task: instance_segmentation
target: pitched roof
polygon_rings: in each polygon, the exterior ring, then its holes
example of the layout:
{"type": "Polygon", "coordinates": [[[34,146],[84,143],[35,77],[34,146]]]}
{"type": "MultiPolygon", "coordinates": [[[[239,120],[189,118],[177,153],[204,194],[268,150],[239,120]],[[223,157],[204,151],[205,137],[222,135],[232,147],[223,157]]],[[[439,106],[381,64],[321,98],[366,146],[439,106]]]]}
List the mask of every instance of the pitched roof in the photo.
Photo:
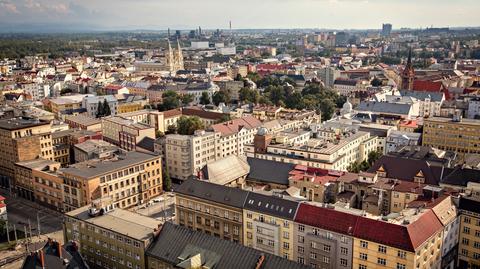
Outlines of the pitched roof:
{"type": "Polygon", "coordinates": [[[261,182],[266,183],[271,183],[283,185],[288,185],[289,172],[295,168],[295,164],[287,163],[283,163],[274,161],[255,158],[247,158],[247,161],[250,166],[250,172],[247,178],[252,180],[261,182]]]}
{"type": "Polygon", "coordinates": [[[200,180],[195,179],[191,179],[182,183],[179,187],[175,189],[175,192],[181,194],[211,201],[230,206],[238,208],[242,208],[247,198],[248,192],[240,189],[227,187],[221,185],[215,184],[200,180]]]}
{"type": "Polygon", "coordinates": [[[232,269],[257,268],[258,263],[264,258],[259,268],[266,269],[284,269],[309,268],[307,266],[270,254],[229,241],[218,238],[180,226],[166,222],[157,238],[146,252],[147,256],[155,258],[175,266],[184,261],[198,254],[201,255],[203,265],[209,268],[227,268],[232,269]]]}
{"type": "Polygon", "coordinates": [[[432,210],[428,209],[415,221],[407,225],[400,225],[341,212],[328,208],[324,208],[302,203],[299,207],[295,220],[296,222],[352,236],[362,239],[394,247],[412,252],[434,234],[444,228],[435,215],[432,210]]]}
{"type": "Polygon", "coordinates": [[[203,178],[211,182],[216,184],[225,185],[237,179],[245,176],[249,173],[250,169],[248,164],[245,159],[240,157],[236,155],[231,155],[211,163],[209,163],[202,168],[203,178]]]}
{"type": "Polygon", "coordinates": [[[288,200],[273,196],[269,196],[260,194],[253,192],[249,192],[244,207],[246,209],[274,216],[292,220],[294,219],[299,203],[297,202],[288,200]]]}
{"type": "Polygon", "coordinates": [[[409,115],[412,108],[412,104],[400,103],[390,103],[384,102],[366,101],[362,101],[359,105],[356,110],[361,111],[371,112],[378,113],[385,113],[394,114],[409,115]]]}
{"type": "Polygon", "coordinates": [[[425,180],[425,184],[436,185],[440,182],[442,171],[442,167],[434,164],[430,162],[424,160],[405,158],[386,155],[379,158],[367,172],[374,173],[380,169],[382,166],[386,173],[386,177],[408,181],[413,181],[416,175],[421,171],[425,180]]]}
{"type": "Polygon", "coordinates": [[[190,108],[183,108],[182,111],[182,115],[191,116],[197,116],[201,118],[209,119],[214,120],[220,120],[224,114],[222,113],[207,111],[206,111],[202,109],[193,107],[188,107],[190,108]]]}
{"type": "Polygon", "coordinates": [[[442,178],[441,183],[451,185],[463,186],[466,187],[469,181],[470,182],[480,183],[480,170],[467,168],[457,167],[453,169],[449,168],[445,168],[444,175],[446,175],[442,178]]]}
{"type": "Polygon", "coordinates": [[[242,128],[251,129],[259,127],[263,123],[256,118],[252,116],[248,116],[244,117],[225,122],[217,124],[211,126],[211,130],[212,129],[217,132],[221,132],[222,136],[226,136],[239,132],[242,128]]]}
{"type": "Polygon", "coordinates": [[[462,210],[473,212],[479,214],[480,214],[480,200],[475,199],[468,197],[461,197],[459,203],[459,209],[462,210]]]}

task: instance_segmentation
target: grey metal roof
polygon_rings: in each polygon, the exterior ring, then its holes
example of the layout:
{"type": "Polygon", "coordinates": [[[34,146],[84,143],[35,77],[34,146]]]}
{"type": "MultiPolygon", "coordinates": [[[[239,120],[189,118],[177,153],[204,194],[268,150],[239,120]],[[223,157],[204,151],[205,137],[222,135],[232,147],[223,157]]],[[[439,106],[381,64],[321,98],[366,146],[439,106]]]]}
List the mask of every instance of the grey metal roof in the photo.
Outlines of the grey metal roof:
{"type": "Polygon", "coordinates": [[[201,255],[203,265],[213,269],[249,269],[257,268],[257,264],[264,255],[264,259],[260,268],[265,269],[281,269],[310,268],[305,265],[302,265],[289,260],[232,242],[215,237],[180,226],[166,222],[157,238],[147,251],[146,255],[160,260],[173,266],[173,267],[197,254],[201,255]]]}
{"type": "Polygon", "coordinates": [[[269,196],[256,193],[252,192],[249,192],[247,199],[245,203],[244,208],[250,210],[292,220],[294,219],[299,203],[294,201],[288,200],[273,196],[269,196]]]}
{"type": "Polygon", "coordinates": [[[179,187],[175,189],[175,192],[181,194],[211,201],[238,208],[243,208],[248,192],[240,189],[228,187],[211,183],[204,181],[195,179],[191,179],[182,183],[179,187]]]}
{"type": "Polygon", "coordinates": [[[133,165],[142,163],[148,160],[155,160],[160,157],[149,154],[131,151],[117,156],[113,159],[102,160],[96,159],[83,162],[72,165],[66,168],[61,169],[62,172],[83,178],[93,178],[99,176],[103,174],[110,173],[116,170],[125,168],[133,165]]]}
{"type": "Polygon", "coordinates": [[[294,169],[295,164],[277,162],[268,160],[253,158],[248,158],[247,161],[250,166],[250,172],[247,178],[257,181],[267,183],[273,183],[283,185],[288,185],[288,180],[289,172],[294,169]]]}
{"type": "Polygon", "coordinates": [[[439,102],[443,100],[444,100],[444,93],[442,92],[437,92],[417,91],[413,91],[401,90],[400,93],[402,96],[406,96],[413,97],[420,100],[425,101],[426,98],[430,98],[432,100],[430,101],[439,102]]]}
{"type": "Polygon", "coordinates": [[[409,115],[412,106],[410,104],[396,103],[379,102],[371,101],[365,101],[360,103],[356,110],[359,111],[367,111],[377,113],[388,113],[405,115],[409,115]]]}

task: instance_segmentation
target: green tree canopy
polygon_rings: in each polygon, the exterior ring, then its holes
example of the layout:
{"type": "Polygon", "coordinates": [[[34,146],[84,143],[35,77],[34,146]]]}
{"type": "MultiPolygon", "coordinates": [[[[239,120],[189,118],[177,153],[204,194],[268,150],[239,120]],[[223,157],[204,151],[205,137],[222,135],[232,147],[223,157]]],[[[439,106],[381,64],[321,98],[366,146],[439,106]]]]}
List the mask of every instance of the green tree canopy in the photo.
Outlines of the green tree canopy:
{"type": "Polygon", "coordinates": [[[105,97],[103,104],[103,116],[110,116],[111,114],[111,110],[106,98],[105,97]]]}
{"type": "Polygon", "coordinates": [[[200,104],[205,105],[207,105],[211,103],[209,94],[207,94],[209,93],[205,91],[203,92],[202,93],[202,94],[200,98],[200,104]]]}
{"type": "Polygon", "coordinates": [[[249,89],[251,88],[243,87],[239,92],[239,98],[241,102],[246,103],[258,103],[259,95],[258,91],[254,89],[249,89]]]}
{"type": "Polygon", "coordinates": [[[195,116],[193,117],[188,117],[182,116],[178,119],[177,124],[177,130],[178,134],[185,135],[193,135],[196,130],[204,129],[204,125],[200,118],[195,116]]]}
{"type": "Polygon", "coordinates": [[[181,102],[183,106],[187,106],[189,104],[194,101],[194,96],[191,94],[185,94],[181,96],[181,102]]]}
{"type": "Polygon", "coordinates": [[[164,111],[174,109],[180,107],[180,98],[178,94],[174,91],[170,90],[166,90],[162,95],[162,103],[157,106],[160,111],[164,111]]]}
{"type": "Polygon", "coordinates": [[[220,103],[224,102],[222,103],[228,104],[230,101],[230,94],[226,91],[221,90],[217,92],[212,96],[212,100],[213,102],[217,107],[220,103]]]}

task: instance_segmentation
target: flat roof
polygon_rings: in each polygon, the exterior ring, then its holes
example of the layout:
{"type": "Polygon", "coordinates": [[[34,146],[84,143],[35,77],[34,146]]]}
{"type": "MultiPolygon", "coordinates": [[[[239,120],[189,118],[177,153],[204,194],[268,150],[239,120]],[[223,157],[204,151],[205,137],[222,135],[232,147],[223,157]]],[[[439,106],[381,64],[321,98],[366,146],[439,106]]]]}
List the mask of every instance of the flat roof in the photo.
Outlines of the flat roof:
{"type": "Polygon", "coordinates": [[[72,116],[67,116],[65,119],[69,121],[77,123],[83,125],[88,126],[92,125],[101,124],[101,120],[84,115],[80,115],[82,114],[78,115],[72,116]]]}
{"type": "Polygon", "coordinates": [[[160,157],[154,155],[138,152],[131,151],[133,152],[127,152],[121,155],[117,155],[113,158],[104,160],[96,159],[91,160],[71,165],[69,167],[60,169],[63,173],[73,175],[82,178],[92,178],[121,169],[125,168],[132,165],[143,163],[146,161],[151,160],[157,159],[160,157]]]}
{"type": "Polygon", "coordinates": [[[16,130],[28,128],[45,125],[49,125],[50,123],[49,121],[45,121],[36,119],[21,117],[17,117],[19,118],[15,118],[0,120],[0,129],[9,130],[16,130]]]}
{"type": "Polygon", "coordinates": [[[153,237],[154,230],[159,228],[161,221],[132,212],[118,208],[108,212],[103,215],[93,217],[88,214],[89,205],[66,213],[67,216],[74,217],[97,226],[135,239],[140,240],[144,240],[153,237]]]}
{"type": "Polygon", "coordinates": [[[440,117],[429,117],[431,118],[426,118],[425,117],[424,122],[430,121],[435,122],[454,123],[461,124],[480,125],[480,120],[463,118],[461,121],[453,121],[452,118],[440,117]]]}

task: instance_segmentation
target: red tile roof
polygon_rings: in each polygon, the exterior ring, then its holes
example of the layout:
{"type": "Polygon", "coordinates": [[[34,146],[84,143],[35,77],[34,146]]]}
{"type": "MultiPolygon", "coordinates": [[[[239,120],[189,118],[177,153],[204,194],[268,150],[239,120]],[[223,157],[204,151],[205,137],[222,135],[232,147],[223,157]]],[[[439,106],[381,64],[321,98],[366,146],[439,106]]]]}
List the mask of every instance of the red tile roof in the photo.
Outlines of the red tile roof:
{"type": "Polygon", "coordinates": [[[448,101],[450,99],[450,95],[448,91],[443,85],[441,82],[428,81],[424,80],[414,80],[413,85],[413,90],[416,91],[438,92],[443,92],[445,93],[445,97],[448,101]]]}
{"type": "Polygon", "coordinates": [[[230,135],[239,131],[243,128],[252,129],[261,126],[261,122],[256,118],[252,116],[248,116],[217,124],[211,126],[211,129],[217,132],[221,132],[222,136],[226,136],[230,135]]]}
{"type": "Polygon", "coordinates": [[[320,184],[325,184],[329,182],[335,181],[344,174],[344,172],[317,168],[308,167],[301,165],[296,165],[294,169],[289,172],[289,179],[291,180],[300,181],[304,179],[304,177],[308,177],[310,179],[309,181],[320,184]]]}
{"type": "Polygon", "coordinates": [[[188,116],[197,116],[201,118],[215,120],[219,120],[222,118],[223,114],[223,113],[214,112],[208,111],[206,111],[200,108],[192,107],[188,107],[190,108],[183,108],[182,110],[182,114],[188,116]]]}
{"type": "Polygon", "coordinates": [[[332,209],[313,206],[308,204],[302,203],[299,207],[295,219],[296,222],[351,236],[408,251],[412,252],[438,231],[444,228],[430,208],[422,213],[416,221],[407,225],[402,225],[394,224],[379,220],[371,219],[342,212],[332,209]]]}
{"type": "Polygon", "coordinates": [[[167,119],[165,118],[170,118],[176,116],[181,116],[182,114],[182,112],[180,108],[176,108],[178,109],[166,110],[168,111],[163,111],[164,118],[167,119]]]}

